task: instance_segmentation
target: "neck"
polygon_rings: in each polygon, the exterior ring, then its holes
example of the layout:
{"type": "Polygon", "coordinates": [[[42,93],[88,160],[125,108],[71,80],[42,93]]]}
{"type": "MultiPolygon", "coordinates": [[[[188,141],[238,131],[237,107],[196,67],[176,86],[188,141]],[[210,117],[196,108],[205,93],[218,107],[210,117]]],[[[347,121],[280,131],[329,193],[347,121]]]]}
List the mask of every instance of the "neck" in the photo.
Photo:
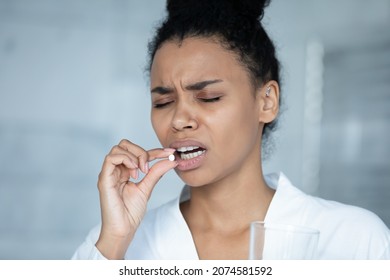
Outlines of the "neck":
{"type": "Polygon", "coordinates": [[[264,220],[265,216],[274,193],[272,189],[267,186],[262,173],[260,160],[255,164],[249,164],[243,167],[235,173],[226,178],[201,187],[191,188],[191,200],[182,206],[183,215],[198,227],[209,229],[214,229],[227,232],[238,231],[248,228],[250,222],[257,220],[264,220]]]}

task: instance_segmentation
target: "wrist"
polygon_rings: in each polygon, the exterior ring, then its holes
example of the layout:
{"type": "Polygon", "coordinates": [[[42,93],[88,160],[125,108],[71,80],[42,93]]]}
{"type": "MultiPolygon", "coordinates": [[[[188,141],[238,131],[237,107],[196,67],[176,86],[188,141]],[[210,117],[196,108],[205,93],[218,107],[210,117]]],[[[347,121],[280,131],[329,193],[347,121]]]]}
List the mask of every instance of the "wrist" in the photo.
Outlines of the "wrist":
{"type": "Polygon", "coordinates": [[[99,237],[95,245],[96,247],[103,256],[108,259],[117,260],[123,260],[125,256],[127,250],[131,242],[132,238],[132,236],[122,237],[113,236],[108,234],[105,234],[102,232],[99,237]]]}

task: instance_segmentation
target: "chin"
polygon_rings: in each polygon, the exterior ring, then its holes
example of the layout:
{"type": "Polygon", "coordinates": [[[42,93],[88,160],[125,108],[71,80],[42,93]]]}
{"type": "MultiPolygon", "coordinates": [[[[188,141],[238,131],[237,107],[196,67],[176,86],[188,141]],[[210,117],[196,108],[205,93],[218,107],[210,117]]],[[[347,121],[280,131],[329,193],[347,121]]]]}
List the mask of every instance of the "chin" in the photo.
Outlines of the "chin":
{"type": "Polygon", "coordinates": [[[209,174],[205,174],[202,172],[197,172],[193,170],[194,171],[187,171],[185,172],[181,171],[177,171],[177,174],[185,184],[191,187],[202,187],[211,184],[216,181],[216,178],[214,177],[209,176],[209,174]]]}
{"type": "Polygon", "coordinates": [[[195,178],[180,177],[183,182],[187,185],[191,187],[200,187],[204,186],[208,184],[208,182],[204,180],[200,180],[195,178]]]}

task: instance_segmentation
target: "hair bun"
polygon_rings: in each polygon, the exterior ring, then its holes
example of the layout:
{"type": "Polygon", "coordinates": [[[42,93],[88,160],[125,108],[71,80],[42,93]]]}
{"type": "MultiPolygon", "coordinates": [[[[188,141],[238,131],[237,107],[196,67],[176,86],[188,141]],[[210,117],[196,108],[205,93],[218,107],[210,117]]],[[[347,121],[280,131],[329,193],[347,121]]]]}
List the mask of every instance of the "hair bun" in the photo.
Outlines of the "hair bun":
{"type": "Polygon", "coordinates": [[[256,20],[262,20],[264,13],[264,9],[270,4],[270,0],[167,0],[167,10],[170,17],[182,15],[188,15],[188,13],[200,14],[199,12],[203,11],[209,14],[210,11],[215,13],[219,11],[222,11],[231,15],[238,15],[242,16],[249,17],[256,20]]]}

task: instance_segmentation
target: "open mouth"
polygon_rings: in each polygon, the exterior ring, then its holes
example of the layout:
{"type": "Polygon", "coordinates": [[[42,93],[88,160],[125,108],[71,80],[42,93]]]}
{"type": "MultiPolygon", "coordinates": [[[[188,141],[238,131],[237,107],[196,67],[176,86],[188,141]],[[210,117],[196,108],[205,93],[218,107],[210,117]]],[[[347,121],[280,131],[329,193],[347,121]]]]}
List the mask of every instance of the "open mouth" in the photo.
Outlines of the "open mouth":
{"type": "Polygon", "coordinates": [[[182,147],[175,149],[182,160],[189,160],[197,157],[203,154],[206,150],[203,148],[195,146],[188,146],[186,147],[182,147]]]}

